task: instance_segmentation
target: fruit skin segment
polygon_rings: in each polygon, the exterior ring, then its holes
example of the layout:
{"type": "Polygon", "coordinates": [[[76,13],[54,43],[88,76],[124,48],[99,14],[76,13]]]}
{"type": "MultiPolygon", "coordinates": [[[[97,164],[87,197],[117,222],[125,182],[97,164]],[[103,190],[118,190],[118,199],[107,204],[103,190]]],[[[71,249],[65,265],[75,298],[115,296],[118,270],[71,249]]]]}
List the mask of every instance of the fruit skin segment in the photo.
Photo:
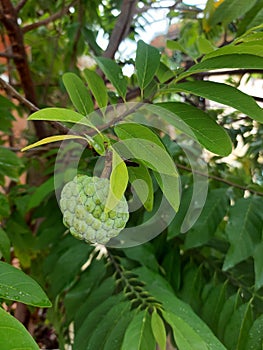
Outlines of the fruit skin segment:
{"type": "Polygon", "coordinates": [[[107,178],[91,177],[84,175],[76,175],[74,179],[66,184],[63,188],[61,193],[60,204],[61,210],[63,214],[63,222],[66,227],[68,227],[72,235],[77,239],[84,240],[88,243],[92,243],[107,244],[110,239],[117,236],[124,228],[129,218],[128,205],[124,195],[123,196],[114,209],[107,212],[105,210],[105,205],[110,187],[110,182],[107,178]]]}

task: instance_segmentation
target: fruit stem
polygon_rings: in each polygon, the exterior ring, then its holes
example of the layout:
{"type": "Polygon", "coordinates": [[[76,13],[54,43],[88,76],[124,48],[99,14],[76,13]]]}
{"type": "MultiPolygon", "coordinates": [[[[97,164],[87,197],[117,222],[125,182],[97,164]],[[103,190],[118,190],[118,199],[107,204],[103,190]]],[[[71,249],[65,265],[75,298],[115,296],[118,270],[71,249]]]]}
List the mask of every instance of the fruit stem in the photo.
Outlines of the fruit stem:
{"type": "Polygon", "coordinates": [[[100,178],[109,178],[111,173],[112,167],[112,151],[107,150],[109,151],[106,152],[105,159],[105,163],[104,168],[100,176],[100,178]]]}

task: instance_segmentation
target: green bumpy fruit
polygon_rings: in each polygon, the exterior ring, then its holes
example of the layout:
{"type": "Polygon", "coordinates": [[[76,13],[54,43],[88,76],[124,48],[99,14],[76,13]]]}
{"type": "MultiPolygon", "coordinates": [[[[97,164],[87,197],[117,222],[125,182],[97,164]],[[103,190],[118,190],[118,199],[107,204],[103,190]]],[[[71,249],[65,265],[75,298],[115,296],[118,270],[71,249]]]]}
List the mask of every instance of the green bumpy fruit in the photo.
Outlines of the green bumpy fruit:
{"type": "Polygon", "coordinates": [[[117,236],[124,228],[129,218],[128,205],[124,195],[113,210],[106,212],[104,211],[105,205],[109,190],[110,183],[108,179],[95,177],[91,177],[84,175],[77,175],[74,179],[65,185],[61,193],[60,205],[63,215],[63,222],[66,227],[68,227],[71,233],[74,237],[85,241],[89,243],[95,243],[106,244],[112,238],[117,236]]]}

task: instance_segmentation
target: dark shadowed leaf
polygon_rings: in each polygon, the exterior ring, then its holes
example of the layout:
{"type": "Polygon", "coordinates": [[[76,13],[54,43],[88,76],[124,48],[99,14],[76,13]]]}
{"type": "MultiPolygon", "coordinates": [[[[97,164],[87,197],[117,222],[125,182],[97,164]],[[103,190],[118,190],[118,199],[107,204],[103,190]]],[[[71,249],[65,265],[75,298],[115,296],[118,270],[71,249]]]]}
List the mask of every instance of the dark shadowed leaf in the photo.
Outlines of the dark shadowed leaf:
{"type": "Polygon", "coordinates": [[[0,227],[0,257],[2,257],[7,261],[9,262],[10,260],[10,250],[11,246],[9,238],[4,230],[0,227]]]}
{"type": "Polygon", "coordinates": [[[229,213],[229,219],[226,228],[226,234],[231,245],[228,251],[224,262],[223,269],[226,270],[234,266],[240,262],[246,259],[254,254],[255,245],[261,242],[262,226],[263,219],[262,216],[262,209],[263,199],[256,197],[250,197],[245,199],[243,198],[237,200],[234,206],[231,207],[229,213]]]}

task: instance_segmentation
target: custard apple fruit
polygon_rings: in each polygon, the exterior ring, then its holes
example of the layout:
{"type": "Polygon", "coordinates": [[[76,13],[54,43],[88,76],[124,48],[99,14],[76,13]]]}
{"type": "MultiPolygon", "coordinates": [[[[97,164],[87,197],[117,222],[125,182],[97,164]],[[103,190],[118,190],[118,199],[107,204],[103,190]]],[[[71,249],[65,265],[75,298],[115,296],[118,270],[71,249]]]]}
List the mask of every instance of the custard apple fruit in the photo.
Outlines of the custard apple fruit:
{"type": "Polygon", "coordinates": [[[66,227],[68,227],[71,233],[74,237],[90,243],[95,243],[106,244],[111,238],[115,237],[124,229],[129,217],[127,200],[126,202],[124,195],[114,209],[107,212],[105,212],[105,205],[109,190],[110,182],[108,179],[95,177],[91,177],[84,175],[77,175],[74,179],[66,184],[63,188],[61,194],[60,205],[63,215],[63,222],[66,227]]]}

